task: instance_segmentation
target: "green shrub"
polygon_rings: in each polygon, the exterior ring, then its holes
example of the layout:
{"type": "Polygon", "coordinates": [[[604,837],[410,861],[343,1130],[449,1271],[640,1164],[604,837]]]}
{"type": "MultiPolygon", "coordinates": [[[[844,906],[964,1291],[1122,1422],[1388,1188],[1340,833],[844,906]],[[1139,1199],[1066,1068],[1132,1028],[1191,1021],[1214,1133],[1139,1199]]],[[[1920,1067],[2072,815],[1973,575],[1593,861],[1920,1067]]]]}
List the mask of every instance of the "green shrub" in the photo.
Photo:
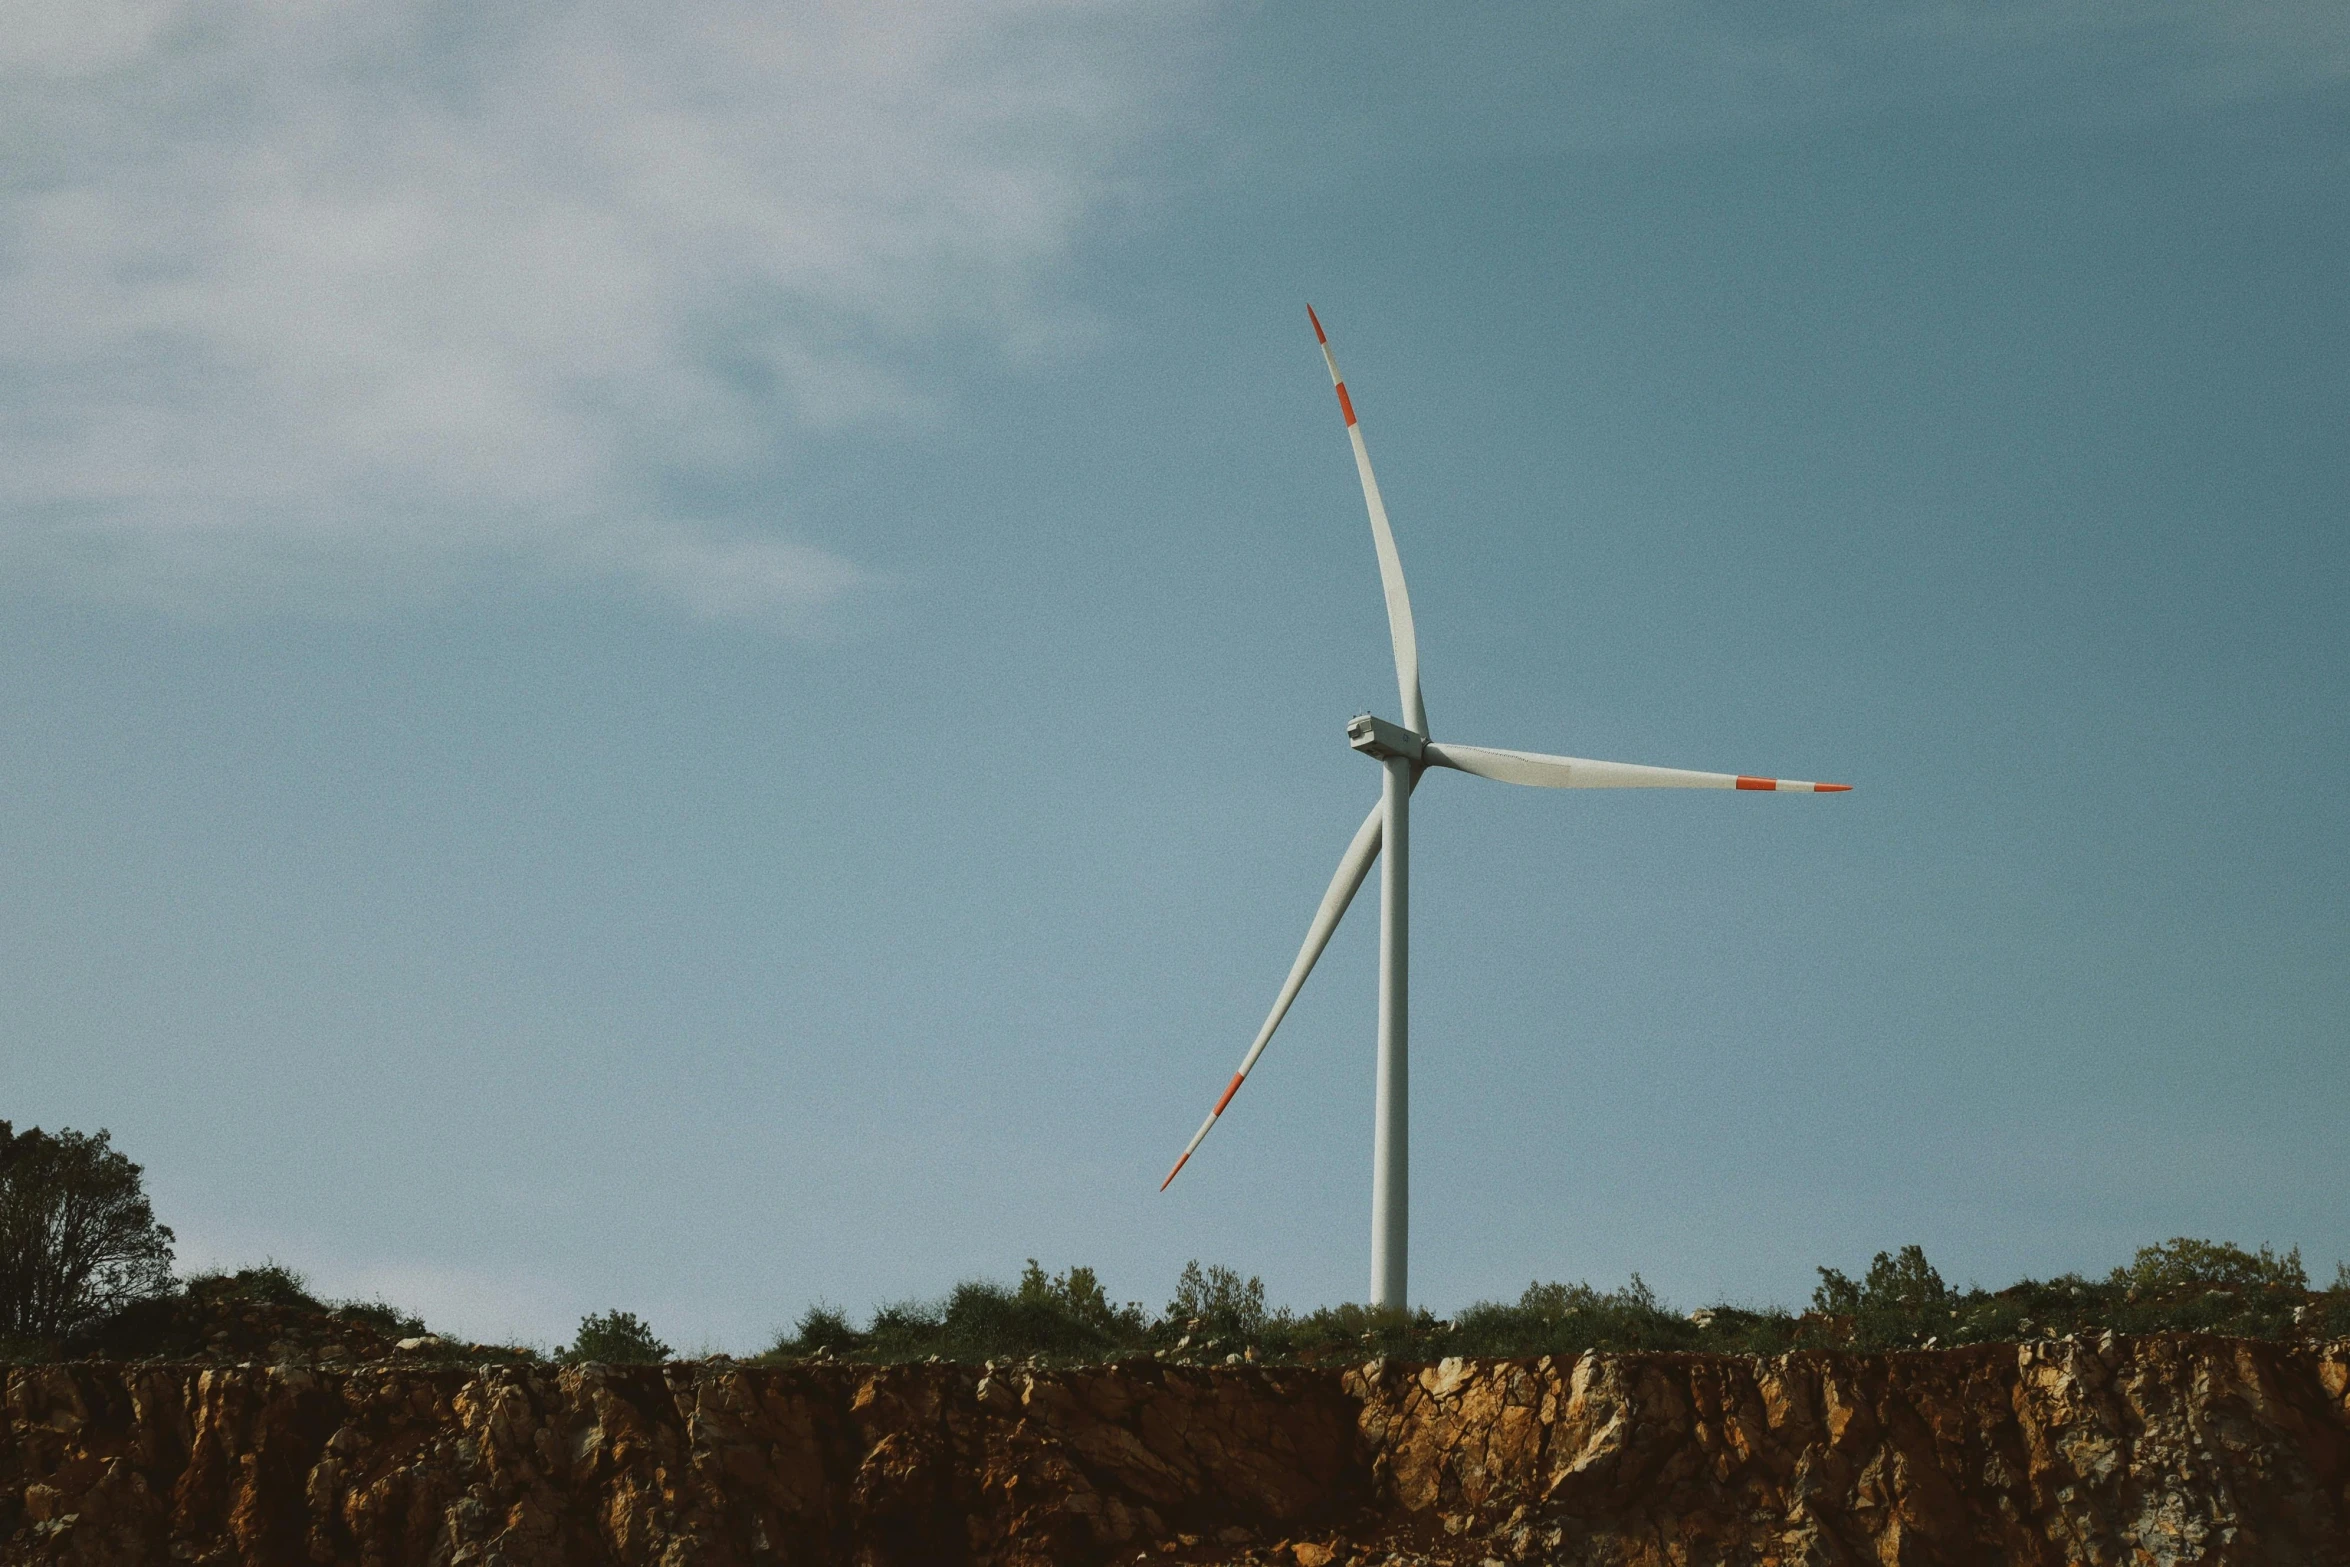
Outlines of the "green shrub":
{"type": "Polygon", "coordinates": [[[1453,1320],[1446,1346],[1447,1353],[1500,1356],[1580,1353],[1587,1349],[1692,1349],[1698,1347],[1703,1334],[1691,1320],[1668,1312],[1636,1272],[1623,1289],[1603,1293],[1586,1284],[1531,1283],[1516,1303],[1481,1302],[1462,1310],[1453,1320]]]}
{"type": "Polygon", "coordinates": [[[811,1354],[819,1351],[836,1354],[845,1354],[864,1348],[868,1337],[856,1331],[842,1311],[819,1303],[808,1308],[802,1315],[793,1333],[778,1341],[777,1350],[784,1353],[811,1354]]]}
{"type": "Polygon", "coordinates": [[[1192,1334],[1199,1334],[1222,1341],[1251,1342],[1262,1335],[1268,1322],[1262,1279],[1253,1276],[1243,1281],[1234,1269],[1212,1264],[1203,1269],[1196,1258],[1185,1265],[1178,1279],[1175,1295],[1165,1314],[1167,1321],[1192,1334]]]}
{"type": "Polygon", "coordinates": [[[1750,1309],[1724,1304],[1691,1313],[1691,1322],[1699,1328],[1699,1347],[1709,1352],[1767,1356],[1785,1353],[1803,1344],[1802,1322],[1781,1308],[1750,1309]]]}
{"type": "Polygon", "coordinates": [[[2265,1245],[2255,1254],[2231,1244],[2179,1237],[2140,1249],[2127,1267],[2115,1269],[2110,1281],[2137,1297],[2170,1297],[2215,1288],[2306,1291],[2309,1283],[2297,1247],[2280,1259],[2265,1245]]]}
{"type": "Polygon", "coordinates": [[[1057,1276],[1048,1276],[1034,1258],[1029,1258],[1017,1288],[1017,1299],[1024,1307],[1040,1308],[1086,1327],[1107,1346],[1128,1342],[1139,1336],[1147,1324],[1139,1305],[1115,1306],[1108,1299],[1093,1269],[1074,1265],[1057,1276]]]}
{"type": "Polygon", "coordinates": [[[1950,1340],[1964,1320],[1963,1311],[1954,1308],[1952,1292],[1918,1245],[1908,1245],[1893,1253],[1877,1252],[1863,1278],[1857,1282],[1834,1268],[1817,1268],[1821,1280],[1813,1295],[1813,1311],[1831,1323],[1828,1337],[1862,1349],[1910,1348],[1950,1340]]]}
{"type": "MultiPolygon", "coordinates": [[[[1347,1303],[1297,1315],[1283,1308],[1270,1313],[1255,1345],[1261,1358],[1312,1364],[1360,1361],[1376,1357],[1410,1358],[1421,1355],[1441,1326],[1430,1311],[1406,1312],[1347,1303]]],[[[1222,1350],[1219,1342],[1209,1340],[1210,1353],[1222,1350]]]]}
{"type": "Polygon", "coordinates": [[[386,1338],[394,1340],[425,1335],[426,1328],[422,1319],[378,1299],[372,1302],[345,1301],[330,1308],[330,1315],[338,1319],[356,1323],[386,1338]]]}
{"type": "Polygon", "coordinates": [[[657,1339],[648,1325],[631,1312],[615,1310],[599,1315],[584,1316],[573,1344],[558,1352],[558,1358],[568,1363],[657,1364],[668,1360],[671,1347],[657,1339]]]}
{"type": "Polygon", "coordinates": [[[1943,1303],[1949,1293],[1939,1273],[1930,1265],[1920,1247],[1910,1244],[1895,1254],[1877,1252],[1864,1279],[1857,1284],[1835,1269],[1817,1268],[1822,1281],[1814,1293],[1814,1308],[1825,1313],[1850,1314],[1865,1311],[1925,1308],[1943,1303]]]}
{"type": "Polygon", "coordinates": [[[2126,1334],[2183,1331],[2275,1340],[2350,1331],[2350,1305],[2337,1315],[2331,1294],[2311,1295],[2298,1250],[2279,1256],[2265,1246],[2255,1253],[2230,1244],[2181,1237],[2139,1249],[2131,1263],[2097,1279],[2070,1272],[2048,1280],[2026,1279],[1995,1292],[1949,1289],[1916,1246],[1877,1255],[1863,1280],[1856,1282],[1832,1269],[1822,1269],[1810,1325],[1816,1342],[1862,1349],[1889,1349],[2008,1341],[2109,1331],[2126,1334]]]}
{"type": "Polygon", "coordinates": [[[309,1292],[306,1276],[269,1258],[261,1264],[229,1273],[206,1271],[189,1276],[184,1287],[191,1296],[215,1302],[248,1301],[262,1304],[324,1310],[324,1303],[309,1292]]]}
{"type": "Polygon", "coordinates": [[[1145,1350],[1179,1362],[1216,1364],[1234,1355],[1275,1363],[1346,1364],[1382,1357],[1424,1362],[1452,1355],[1507,1358],[1639,1350],[1774,1355],[1801,1348],[1921,1349],[2095,1332],[2193,1331],[2268,1339],[2350,1336],[2350,1264],[2326,1293],[2309,1292],[2298,1256],[2181,1239],[2142,1249],[2131,1265],[2101,1279],[2068,1274],[1991,1290],[1951,1287],[1917,1245],[1877,1253],[1858,1278],[1824,1267],[1809,1312],[1720,1304],[1681,1315],[1636,1275],[1612,1291],[1582,1283],[1534,1282],[1514,1301],[1479,1301],[1444,1321],[1425,1309],[1403,1312],[1345,1303],[1301,1313],[1267,1307],[1262,1280],[1195,1260],[1185,1265],[1163,1315],[1112,1304],[1090,1268],[1049,1275],[1032,1258],[1014,1286],[967,1280],[938,1301],[886,1304],[862,1332],[834,1307],[812,1306],[770,1354],[779,1359],[825,1353],[872,1362],[1028,1359],[1098,1362],[1145,1350]]]}
{"type": "Polygon", "coordinates": [[[1032,1259],[1019,1286],[1008,1287],[986,1280],[959,1283],[942,1302],[902,1302],[878,1310],[867,1335],[870,1354],[882,1359],[939,1358],[966,1362],[1029,1357],[1102,1358],[1139,1340],[1146,1325],[1139,1308],[1113,1308],[1103,1296],[1091,1270],[1073,1268],[1052,1279],[1032,1259]]]}

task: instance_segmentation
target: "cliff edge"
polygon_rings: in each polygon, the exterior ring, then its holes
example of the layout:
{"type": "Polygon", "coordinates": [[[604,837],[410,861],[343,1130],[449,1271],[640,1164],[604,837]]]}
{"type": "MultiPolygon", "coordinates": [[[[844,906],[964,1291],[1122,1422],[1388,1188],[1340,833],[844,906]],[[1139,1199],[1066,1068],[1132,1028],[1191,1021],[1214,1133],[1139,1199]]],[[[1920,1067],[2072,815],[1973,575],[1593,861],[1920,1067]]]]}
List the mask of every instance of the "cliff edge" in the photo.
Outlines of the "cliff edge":
{"type": "Polygon", "coordinates": [[[804,1564],[1081,1564],[1134,1561],[1337,1563],[1882,1563],[2350,1563],[2350,1343],[2314,1348],[2186,1334],[1883,1354],[1798,1353],[1773,1358],[1593,1352],[1571,1360],[1375,1363],[1352,1370],[1177,1367],[1143,1359],[1081,1370],[843,1365],[420,1369],[366,1366],[86,1362],[9,1368],[0,1448],[0,1563],[133,1564],[804,1564]]]}

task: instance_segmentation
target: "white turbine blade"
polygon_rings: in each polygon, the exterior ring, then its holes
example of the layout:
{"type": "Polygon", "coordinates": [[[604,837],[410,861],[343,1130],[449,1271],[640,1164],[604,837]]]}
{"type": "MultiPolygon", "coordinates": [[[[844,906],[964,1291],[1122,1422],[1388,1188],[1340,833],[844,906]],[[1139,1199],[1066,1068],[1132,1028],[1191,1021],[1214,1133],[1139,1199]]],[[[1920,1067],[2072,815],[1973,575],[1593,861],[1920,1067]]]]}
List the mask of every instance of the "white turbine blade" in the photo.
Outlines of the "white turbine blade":
{"type": "Polygon", "coordinates": [[[1348,431],[1370,519],[1390,625],[1405,726],[1424,736],[1428,730],[1420,689],[1419,664],[1413,616],[1398,551],[1351,400],[1334,359],[1321,323],[1309,304],[1309,316],[1331,376],[1348,431]]]}
{"type": "Polygon", "coordinates": [[[1229,1084],[1162,1183],[1163,1192],[1206,1137],[1256,1063],[1311,972],[1380,850],[1384,824],[1382,804],[1375,804],[1342,857],[1311,924],[1305,940],[1269,1014],[1229,1084]]]}
{"type": "Polygon", "coordinates": [[[1451,744],[1430,744],[1425,747],[1424,761],[1506,783],[1549,788],[1710,788],[1789,792],[1848,792],[1850,785],[1695,771],[1451,744]]]}

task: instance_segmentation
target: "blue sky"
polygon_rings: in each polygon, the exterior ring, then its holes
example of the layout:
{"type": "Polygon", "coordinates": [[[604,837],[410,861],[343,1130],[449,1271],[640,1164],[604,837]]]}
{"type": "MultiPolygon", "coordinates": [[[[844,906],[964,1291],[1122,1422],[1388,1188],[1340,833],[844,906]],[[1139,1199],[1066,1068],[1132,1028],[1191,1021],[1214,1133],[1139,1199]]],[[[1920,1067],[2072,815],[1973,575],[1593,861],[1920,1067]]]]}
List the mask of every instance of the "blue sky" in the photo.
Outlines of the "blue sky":
{"type": "Polygon", "coordinates": [[[2350,414],[2350,21],[2324,4],[1481,7],[688,3],[658,25],[591,3],[491,24],[465,8],[156,2],[58,7],[0,44],[11,170],[0,192],[0,1039],[0,1116],[115,1131],[196,1267],[278,1257],[333,1293],[390,1296],[458,1332],[554,1341],[586,1310],[634,1308],[679,1346],[754,1349],[818,1298],[858,1310],[1041,1258],[1157,1304],[1187,1257],[1238,1265],[1291,1305],[1360,1297],[1367,1272],[1374,900],[1359,905],[1245,1092],[1170,1193],[1156,1182],[1238,1060],[1377,781],[1342,724],[1395,701],[1369,536],[1303,303],[1328,322],[1396,519],[1440,739],[1854,783],[1834,799],[1553,793],[1433,777],[1415,813],[1415,1295],[1441,1310],[1545,1278],[1647,1279],[1674,1302],[1803,1299],[1815,1268],[1915,1241],[1955,1280],[2104,1267],[2179,1232],[2350,1258],[2338,1100],[2346,1037],[2345,416],[2350,414]]]}

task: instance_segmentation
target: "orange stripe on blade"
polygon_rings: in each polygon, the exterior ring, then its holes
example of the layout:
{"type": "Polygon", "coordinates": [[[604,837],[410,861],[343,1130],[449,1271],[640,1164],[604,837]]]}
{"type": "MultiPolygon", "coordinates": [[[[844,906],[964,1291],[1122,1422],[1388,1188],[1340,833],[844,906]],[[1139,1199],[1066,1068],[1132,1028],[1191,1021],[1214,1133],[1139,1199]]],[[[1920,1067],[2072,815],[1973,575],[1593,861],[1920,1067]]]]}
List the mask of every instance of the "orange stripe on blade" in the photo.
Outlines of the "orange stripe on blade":
{"type": "Polygon", "coordinates": [[[1356,425],[1357,419],[1350,398],[1342,381],[1335,383],[1336,392],[1347,426],[1351,428],[1356,425]]]}
{"type": "Polygon", "coordinates": [[[1162,1184],[1161,1191],[1165,1191],[1187,1161],[1190,1156],[1188,1152],[1179,1159],[1162,1184]]]}
{"type": "Polygon", "coordinates": [[[1243,1074],[1237,1072],[1214,1107],[1213,1115],[1220,1116],[1243,1082],[1243,1074]]]}
{"type": "Polygon", "coordinates": [[[1327,339],[1318,317],[1309,302],[1308,306],[1309,318],[1313,325],[1318,342],[1326,345],[1327,339]]]}
{"type": "Polygon", "coordinates": [[[1850,792],[1852,786],[1834,783],[1820,783],[1814,785],[1814,792],[1850,792]]]}
{"type": "Polygon", "coordinates": [[[1736,780],[1735,787],[1740,790],[1757,790],[1772,791],[1777,789],[1778,785],[1776,779],[1756,777],[1740,776],[1736,780]]]}

